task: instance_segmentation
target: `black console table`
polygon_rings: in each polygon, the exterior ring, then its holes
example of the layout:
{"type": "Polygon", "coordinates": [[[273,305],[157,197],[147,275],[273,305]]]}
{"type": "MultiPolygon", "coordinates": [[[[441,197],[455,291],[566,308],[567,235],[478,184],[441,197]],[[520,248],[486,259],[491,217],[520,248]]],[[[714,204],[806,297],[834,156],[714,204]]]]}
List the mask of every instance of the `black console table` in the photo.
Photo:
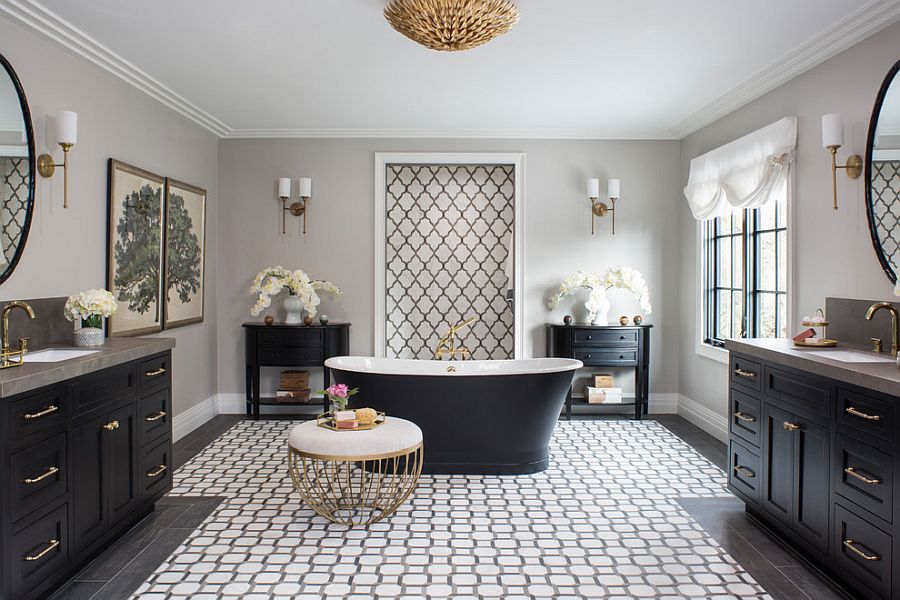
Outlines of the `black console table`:
{"type": "MultiPolygon", "coordinates": [[[[349,323],[340,323],[312,326],[277,324],[269,325],[255,322],[243,324],[245,335],[246,388],[247,414],[259,419],[260,404],[284,406],[306,404],[298,402],[278,402],[273,398],[262,398],[260,388],[260,368],[265,367],[298,368],[303,367],[324,367],[324,386],[330,386],[330,370],[323,365],[329,357],[349,355],[349,323]]],[[[323,412],[328,411],[328,400],[323,398],[323,412]]]]}
{"type": "MultiPolygon", "coordinates": [[[[569,358],[581,360],[586,367],[629,367],[635,370],[635,419],[639,419],[648,411],[649,382],[650,330],[653,325],[629,326],[604,326],[547,324],[547,356],[569,358]]],[[[571,420],[573,398],[571,387],[566,399],[566,418],[571,420]]]]}

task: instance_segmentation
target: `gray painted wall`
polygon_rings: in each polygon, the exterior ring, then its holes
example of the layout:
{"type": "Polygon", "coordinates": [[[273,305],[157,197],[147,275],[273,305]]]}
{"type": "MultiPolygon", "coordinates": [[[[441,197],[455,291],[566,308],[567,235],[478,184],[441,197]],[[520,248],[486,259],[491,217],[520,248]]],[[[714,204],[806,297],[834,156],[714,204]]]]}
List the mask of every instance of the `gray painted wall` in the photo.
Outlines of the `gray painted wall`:
{"type": "Polygon", "coordinates": [[[162,333],[177,340],[174,363],[174,408],[177,414],[215,394],[216,380],[216,283],[217,237],[217,162],[218,140],[150,97],[48,41],[0,17],[0,50],[16,69],[28,97],[36,134],[37,153],[52,151],[57,160],[61,158],[52,121],[59,108],[79,112],[78,143],[70,154],[70,209],[62,209],[62,175],[60,171],[52,180],[37,179],[36,210],[27,245],[17,269],[0,291],[3,298],[33,298],[67,296],[82,289],[105,286],[106,271],[107,159],[113,157],[162,175],[198,185],[208,190],[206,286],[207,290],[205,323],[162,333]]]}
{"type": "MultiPolygon", "coordinates": [[[[831,210],[830,154],[821,146],[821,115],[837,111],[845,116],[845,146],[839,152],[839,159],[845,159],[849,153],[864,154],[868,124],[876,94],[887,71],[900,57],[900,25],[894,25],[709,126],[682,140],[680,186],[686,185],[691,159],[787,115],[800,117],[793,203],[794,258],[793,301],[796,319],[824,305],[826,296],[872,299],[893,299],[892,287],[880,267],[872,247],[867,226],[862,177],[854,182],[838,173],[839,212],[831,210]]],[[[677,200],[681,243],[681,322],[679,380],[682,394],[723,416],[727,410],[727,378],[725,365],[695,354],[697,294],[697,229],[681,191],[677,200]]]]}
{"type": "MultiPolygon", "coordinates": [[[[374,156],[376,152],[525,152],[525,290],[524,315],[526,356],[544,356],[545,348],[544,322],[558,321],[586,298],[573,299],[553,314],[545,310],[546,298],[562,278],[580,268],[598,270],[621,263],[641,270],[648,279],[655,310],[648,322],[654,323],[651,383],[653,392],[677,392],[678,283],[678,209],[672,194],[679,184],[679,142],[634,141],[437,140],[352,139],[348,140],[224,140],[220,146],[220,264],[219,291],[219,392],[236,394],[243,391],[243,353],[241,323],[248,320],[252,299],[246,288],[260,268],[277,264],[307,270],[311,276],[329,279],[342,287],[346,295],[336,302],[324,299],[322,309],[332,320],[351,320],[351,352],[370,355],[373,350],[374,296],[374,156]],[[276,196],[277,178],[308,176],[314,180],[306,237],[299,234],[296,219],[288,223],[288,235],[281,236],[280,203],[276,196]],[[617,234],[611,237],[609,219],[598,220],[598,234],[591,237],[589,204],[584,191],[585,177],[622,178],[622,200],[618,203],[617,234]]],[[[612,294],[611,319],[640,312],[637,301],[625,292],[612,294]]]]}

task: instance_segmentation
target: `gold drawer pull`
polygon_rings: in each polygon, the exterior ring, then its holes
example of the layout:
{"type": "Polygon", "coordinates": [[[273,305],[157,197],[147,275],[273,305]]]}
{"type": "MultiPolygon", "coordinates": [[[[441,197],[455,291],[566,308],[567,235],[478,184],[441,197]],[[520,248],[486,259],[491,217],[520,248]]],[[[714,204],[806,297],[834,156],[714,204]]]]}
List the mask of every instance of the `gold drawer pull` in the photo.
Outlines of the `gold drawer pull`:
{"type": "Polygon", "coordinates": [[[791,432],[794,432],[801,429],[801,426],[795,423],[789,422],[784,422],[783,425],[784,429],[791,432]]]}
{"type": "Polygon", "coordinates": [[[164,374],[168,371],[165,367],[161,367],[155,370],[145,372],[144,375],[147,377],[156,377],[164,374]]]}
{"type": "Polygon", "coordinates": [[[847,539],[843,541],[843,545],[857,555],[867,561],[880,561],[883,557],[873,554],[867,554],[858,548],[857,548],[853,539],[847,539]]]}
{"type": "Polygon", "coordinates": [[[747,415],[744,413],[739,411],[735,411],[734,416],[739,420],[750,423],[756,422],[756,418],[752,416],[747,415]]]}
{"type": "Polygon", "coordinates": [[[734,373],[740,377],[755,379],[758,376],[755,372],[744,370],[740,368],[735,368],[734,373]]]}
{"type": "Polygon", "coordinates": [[[106,430],[107,431],[113,431],[119,428],[120,424],[117,420],[114,420],[102,426],[102,428],[106,430]]]}
{"type": "Polygon", "coordinates": [[[853,467],[848,467],[844,469],[845,473],[865,483],[873,485],[878,485],[882,483],[881,479],[867,477],[861,474],[853,467]]]}
{"type": "Polygon", "coordinates": [[[163,474],[167,469],[166,465],[160,465],[155,469],[146,473],[147,477],[154,478],[159,476],[163,474]]]}
{"type": "Polygon", "coordinates": [[[30,562],[39,560],[45,556],[52,551],[60,546],[60,541],[56,539],[52,539],[47,542],[47,546],[42,550],[36,554],[32,555],[25,555],[22,560],[30,562]]]}
{"type": "Polygon", "coordinates": [[[755,477],[755,473],[751,470],[745,467],[739,465],[734,467],[735,472],[746,477],[752,478],[755,477]]]}
{"type": "Polygon", "coordinates": [[[58,473],[59,472],[59,468],[55,466],[50,466],[45,472],[38,476],[33,478],[27,478],[21,481],[26,484],[35,484],[40,482],[58,473]]]}
{"type": "Polygon", "coordinates": [[[878,421],[881,419],[881,415],[875,415],[869,414],[851,406],[846,408],[845,412],[851,415],[868,420],[874,421],[878,421]]]}
{"type": "Polygon", "coordinates": [[[26,413],[21,417],[26,420],[31,420],[40,418],[54,413],[60,410],[57,405],[51,405],[36,413],[26,413]]]}
{"type": "Polygon", "coordinates": [[[153,415],[149,416],[145,418],[145,421],[150,422],[158,421],[167,415],[166,411],[159,411],[159,412],[153,415]]]}

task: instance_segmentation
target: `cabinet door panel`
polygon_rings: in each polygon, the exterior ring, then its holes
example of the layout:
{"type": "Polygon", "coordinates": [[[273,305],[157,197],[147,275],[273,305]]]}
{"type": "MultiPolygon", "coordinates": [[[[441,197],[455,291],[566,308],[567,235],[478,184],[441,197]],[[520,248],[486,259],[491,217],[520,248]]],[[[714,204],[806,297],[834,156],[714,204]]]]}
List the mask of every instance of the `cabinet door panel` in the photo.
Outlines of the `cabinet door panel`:
{"type": "Polygon", "coordinates": [[[797,533],[824,554],[827,552],[829,525],[830,491],[830,434],[827,428],[807,422],[794,415],[794,422],[800,424],[801,428],[793,432],[795,439],[795,485],[794,528],[797,533]]]}
{"type": "Polygon", "coordinates": [[[99,416],[73,429],[71,452],[72,456],[73,520],[73,540],[76,551],[82,549],[106,529],[104,449],[104,437],[107,433],[102,426],[108,422],[105,416],[99,416]]]}
{"type": "Polygon", "coordinates": [[[794,454],[795,438],[794,433],[785,428],[784,423],[792,423],[793,415],[766,403],[764,410],[764,436],[763,459],[764,464],[763,495],[763,506],[771,514],[789,525],[793,517],[794,493],[794,454]]]}
{"type": "Polygon", "coordinates": [[[137,404],[131,403],[109,414],[109,422],[119,424],[103,438],[106,445],[106,459],[108,467],[106,481],[109,503],[110,523],[114,524],[129,514],[137,501],[138,493],[137,457],[138,437],[137,404]]]}

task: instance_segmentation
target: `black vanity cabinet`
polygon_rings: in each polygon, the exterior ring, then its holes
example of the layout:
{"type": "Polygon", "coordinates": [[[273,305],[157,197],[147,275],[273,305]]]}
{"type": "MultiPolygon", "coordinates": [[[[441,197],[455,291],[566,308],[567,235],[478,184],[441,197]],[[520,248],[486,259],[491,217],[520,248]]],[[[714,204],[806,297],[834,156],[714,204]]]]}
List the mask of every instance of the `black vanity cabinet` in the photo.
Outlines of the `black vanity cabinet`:
{"type": "Polygon", "coordinates": [[[732,350],[730,363],[728,488],[745,502],[748,511],[860,597],[876,599],[900,599],[900,581],[893,581],[892,574],[900,565],[894,562],[894,546],[900,539],[900,531],[894,532],[900,521],[900,507],[894,507],[896,434],[894,407],[898,399],[754,356],[744,356],[732,350]]]}
{"type": "Polygon", "coordinates": [[[2,535],[2,562],[0,596],[3,600],[26,600],[43,596],[152,510],[156,500],[171,488],[171,433],[170,352],[100,370],[56,385],[2,400],[4,405],[0,411],[2,462],[0,469],[0,531],[2,535]]]}

